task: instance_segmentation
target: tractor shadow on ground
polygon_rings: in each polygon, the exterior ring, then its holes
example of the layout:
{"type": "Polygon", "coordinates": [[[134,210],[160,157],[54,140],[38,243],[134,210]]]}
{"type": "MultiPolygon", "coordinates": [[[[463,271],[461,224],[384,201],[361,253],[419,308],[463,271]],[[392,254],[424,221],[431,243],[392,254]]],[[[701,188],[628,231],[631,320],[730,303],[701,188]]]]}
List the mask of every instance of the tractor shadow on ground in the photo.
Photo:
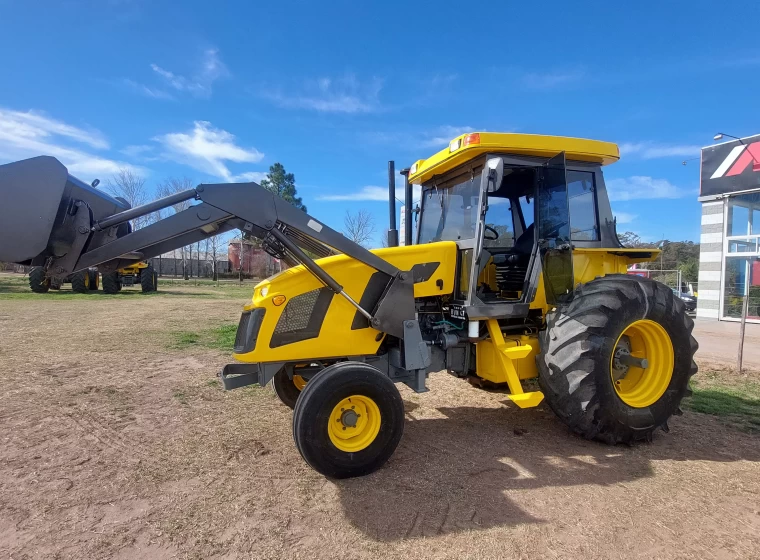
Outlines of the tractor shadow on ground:
{"type": "MultiPolygon", "coordinates": [[[[408,414],[417,406],[407,402],[407,419],[404,437],[395,454],[384,468],[370,476],[337,482],[341,502],[347,519],[359,530],[377,541],[391,541],[547,521],[530,514],[518,505],[528,494],[520,492],[550,487],[571,487],[581,485],[613,486],[654,476],[653,460],[702,460],[723,462],[741,460],[760,462],[760,438],[736,432],[727,446],[725,430],[711,438],[709,427],[692,426],[686,421],[672,422],[670,434],[658,433],[652,444],[608,446],[585,440],[568,432],[546,407],[530,410],[461,407],[437,409],[439,418],[415,419],[408,414]]],[[[546,501],[554,499],[544,494],[536,497],[546,510],[546,501]]],[[[558,490],[556,496],[569,499],[568,490],[558,490]]],[[[688,415],[689,422],[699,415],[688,415]]],[[[706,424],[716,424],[711,418],[706,424]]]]}

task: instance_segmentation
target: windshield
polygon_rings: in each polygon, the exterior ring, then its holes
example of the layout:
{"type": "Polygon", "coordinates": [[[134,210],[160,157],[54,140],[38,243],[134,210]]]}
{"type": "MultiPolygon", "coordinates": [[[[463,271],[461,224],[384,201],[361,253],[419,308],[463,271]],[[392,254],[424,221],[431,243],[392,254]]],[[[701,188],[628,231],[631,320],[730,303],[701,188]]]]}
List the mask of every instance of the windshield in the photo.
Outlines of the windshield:
{"type": "Polygon", "coordinates": [[[476,231],[480,185],[480,173],[472,177],[468,173],[467,177],[461,176],[448,182],[443,186],[428,186],[423,189],[419,235],[418,243],[427,243],[439,241],[454,241],[474,238],[476,231]]]}

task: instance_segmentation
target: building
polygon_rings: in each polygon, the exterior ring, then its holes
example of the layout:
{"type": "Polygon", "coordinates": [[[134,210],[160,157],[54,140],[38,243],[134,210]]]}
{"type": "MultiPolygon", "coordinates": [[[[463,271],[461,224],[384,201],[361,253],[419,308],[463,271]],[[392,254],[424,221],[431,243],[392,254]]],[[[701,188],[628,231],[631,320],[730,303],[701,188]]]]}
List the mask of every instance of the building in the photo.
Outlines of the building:
{"type": "Polygon", "coordinates": [[[216,258],[216,269],[218,274],[231,273],[230,264],[227,258],[227,254],[220,251],[215,255],[211,251],[205,252],[198,249],[197,244],[171,251],[150,259],[150,262],[160,276],[169,276],[181,278],[185,276],[198,278],[200,277],[213,278],[214,261],[216,258]]]}
{"type": "Polygon", "coordinates": [[[749,298],[747,321],[760,323],[760,248],[757,243],[760,238],[760,135],[702,148],[700,191],[699,200],[702,204],[697,316],[705,319],[724,320],[740,320],[744,296],[749,298]]]}
{"type": "Polygon", "coordinates": [[[241,271],[242,264],[242,274],[261,278],[265,278],[287,267],[283,263],[267,254],[257,243],[250,240],[234,238],[228,241],[228,260],[232,271],[235,272],[241,271]]]}

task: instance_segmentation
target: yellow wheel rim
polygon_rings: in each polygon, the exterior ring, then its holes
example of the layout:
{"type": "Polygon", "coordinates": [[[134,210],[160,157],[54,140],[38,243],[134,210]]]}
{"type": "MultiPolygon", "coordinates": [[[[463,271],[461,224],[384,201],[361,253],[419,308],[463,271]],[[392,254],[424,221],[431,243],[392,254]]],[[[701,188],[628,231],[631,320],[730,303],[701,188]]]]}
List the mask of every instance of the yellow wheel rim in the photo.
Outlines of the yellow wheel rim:
{"type": "Polygon", "coordinates": [[[618,338],[610,362],[610,370],[614,386],[618,396],[626,404],[635,408],[644,408],[657,402],[667,389],[672,378],[674,363],[674,352],[672,342],[667,332],[660,324],[650,320],[638,320],[629,325],[618,338]]]}
{"type": "Polygon", "coordinates": [[[350,453],[361,451],[369,446],[375,439],[380,431],[381,419],[379,407],[371,398],[361,395],[354,395],[340,401],[333,409],[329,419],[328,434],[331,441],[339,450],[350,453]]]}
{"type": "Polygon", "coordinates": [[[294,375],[293,378],[293,382],[294,386],[299,390],[297,391],[302,391],[306,385],[306,381],[302,376],[298,375],[294,375]]]}

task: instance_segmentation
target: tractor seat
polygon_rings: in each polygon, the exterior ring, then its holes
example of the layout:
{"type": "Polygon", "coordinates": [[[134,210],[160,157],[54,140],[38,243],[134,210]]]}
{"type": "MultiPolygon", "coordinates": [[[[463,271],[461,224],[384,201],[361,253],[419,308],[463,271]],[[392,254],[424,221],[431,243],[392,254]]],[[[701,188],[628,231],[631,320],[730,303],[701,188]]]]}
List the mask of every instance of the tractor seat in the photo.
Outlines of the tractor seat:
{"type": "Polygon", "coordinates": [[[496,281],[500,290],[514,292],[522,291],[529,264],[534,241],[534,228],[532,223],[516,241],[514,247],[502,250],[493,248],[489,248],[496,270],[496,281]]]}

